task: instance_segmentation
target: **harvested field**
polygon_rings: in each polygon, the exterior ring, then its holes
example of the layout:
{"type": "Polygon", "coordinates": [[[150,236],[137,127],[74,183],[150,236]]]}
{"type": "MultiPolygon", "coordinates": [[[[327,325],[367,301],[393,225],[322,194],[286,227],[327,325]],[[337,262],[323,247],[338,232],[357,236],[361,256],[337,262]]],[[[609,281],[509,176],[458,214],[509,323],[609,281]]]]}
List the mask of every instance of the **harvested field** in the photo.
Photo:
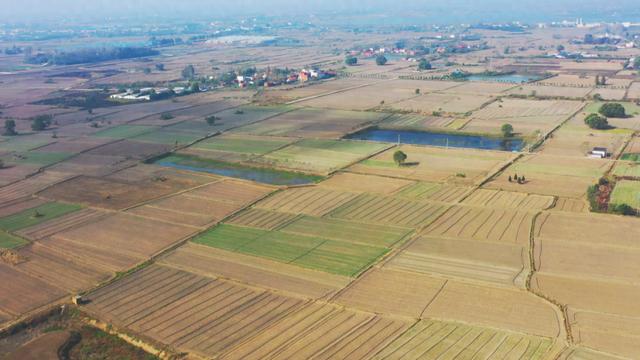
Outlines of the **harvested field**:
{"type": "Polygon", "coordinates": [[[59,182],[69,177],[68,175],[56,172],[46,171],[46,172],[12,184],[0,188],[0,204],[6,205],[16,200],[30,196],[34,193],[40,191],[46,187],[59,182]]]}
{"type": "Polygon", "coordinates": [[[437,278],[422,274],[407,272],[391,268],[386,267],[368,272],[354,282],[335,299],[337,303],[364,311],[371,311],[382,314],[406,316],[412,318],[420,318],[427,305],[434,299],[445,284],[446,280],[437,278]]]}
{"type": "Polygon", "coordinates": [[[490,190],[486,189],[478,189],[463,201],[462,204],[495,208],[514,208],[533,211],[547,209],[553,204],[554,200],[553,196],[530,195],[530,194],[510,192],[490,190]]]}
{"type": "Polygon", "coordinates": [[[433,320],[423,320],[416,324],[373,358],[376,359],[483,359],[529,359],[534,360],[541,359],[552,359],[557,351],[553,349],[553,342],[547,338],[531,336],[520,334],[450,322],[433,320]]]}
{"type": "Polygon", "coordinates": [[[235,160],[236,161],[245,161],[257,156],[263,155],[276,150],[292,143],[295,140],[288,138],[267,137],[244,135],[226,134],[207,139],[196,144],[183,151],[195,151],[199,156],[210,159],[225,161],[235,160]]]}
{"type": "Polygon", "coordinates": [[[322,216],[326,214],[356,197],[357,195],[353,193],[331,190],[315,186],[310,187],[305,187],[289,189],[275,194],[256,204],[257,208],[295,214],[303,214],[315,216],[322,216]]]}
{"type": "Polygon", "coordinates": [[[82,209],[59,217],[52,220],[43,222],[39,224],[22,229],[17,232],[18,235],[27,239],[34,241],[46,238],[73,227],[97,220],[106,215],[102,211],[91,209],[82,209]]]}
{"type": "Polygon", "coordinates": [[[160,264],[197,274],[213,277],[221,277],[280,292],[288,293],[295,297],[300,296],[317,299],[325,297],[336,292],[345,286],[351,281],[349,278],[311,270],[307,270],[299,267],[252,256],[243,255],[193,243],[187,243],[161,260],[160,264]]]}
{"type": "Polygon", "coordinates": [[[205,227],[217,222],[268,194],[274,189],[265,186],[261,186],[239,181],[226,180],[203,186],[195,189],[148,203],[130,210],[128,212],[139,216],[177,224],[181,224],[199,227],[205,227]]]}
{"type": "Polygon", "coordinates": [[[456,118],[419,115],[413,114],[393,114],[381,122],[380,126],[384,128],[414,129],[420,130],[437,129],[444,129],[448,128],[450,124],[454,123],[456,118]]]}
{"type": "Polygon", "coordinates": [[[427,200],[454,203],[458,201],[471,191],[470,188],[452,185],[426,182],[419,182],[406,187],[397,192],[396,196],[412,200],[427,200]]]}
{"type": "Polygon", "coordinates": [[[362,86],[375,82],[372,80],[365,80],[353,78],[349,79],[338,79],[308,84],[290,88],[271,88],[264,92],[263,95],[266,101],[280,101],[282,102],[296,100],[304,98],[326,94],[350,88],[362,86]]]}
{"type": "Polygon", "coordinates": [[[0,218],[0,229],[10,232],[14,232],[22,229],[40,224],[73,212],[80,210],[82,207],[75,205],[71,205],[60,203],[50,202],[38,206],[6,217],[0,218]]]}
{"type": "Polygon", "coordinates": [[[552,305],[531,294],[524,290],[515,290],[466,284],[452,281],[448,281],[440,293],[426,309],[424,316],[428,318],[449,319],[462,322],[520,332],[532,335],[551,337],[560,336],[562,320],[552,305]]]}
{"type": "Polygon", "coordinates": [[[562,211],[569,212],[584,213],[589,211],[589,205],[585,200],[564,198],[559,198],[556,202],[554,207],[550,210],[555,211],[562,211]]]}
{"type": "MultiPolygon", "coordinates": [[[[580,99],[584,98],[594,90],[592,87],[576,87],[556,86],[537,84],[532,84],[519,86],[507,92],[510,94],[517,95],[541,97],[560,98],[580,99]]],[[[601,91],[600,89],[596,91],[601,91]]]]}
{"type": "Polygon", "coordinates": [[[298,215],[276,212],[277,211],[264,210],[257,208],[249,208],[228,220],[227,223],[235,225],[250,227],[267,230],[274,230],[291,221],[298,217],[298,215]]]}
{"type": "Polygon", "coordinates": [[[337,140],[304,140],[253,160],[259,163],[281,168],[305,171],[322,174],[326,174],[338,170],[366,157],[383,150],[389,145],[378,143],[359,141],[337,140]]]}
{"type": "Polygon", "coordinates": [[[36,278],[32,277],[17,270],[11,266],[0,263],[0,316],[3,320],[20,315],[52,302],[64,296],[64,292],[36,278]]]}
{"type": "Polygon", "coordinates": [[[308,357],[315,354],[321,358],[365,358],[378,351],[386,344],[385,340],[401,333],[408,326],[404,323],[340,309],[334,306],[311,303],[241,286],[232,282],[204,277],[160,266],[151,266],[121,281],[99,290],[90,295],[91,302],[89,308],[118,324],[146,334],[150,337],[179,349],[210,357],[233,358],[284,358],[290,356],[308,357]]]}
{"type": "Polygon", "coordinates": [[[129,140],[122,140],[98,147],[88,152],[87,155],[110,156],[125,157],[142,160],[164,153],[172,149],[171,147],[163,144],[155,144],[129,140]]]}
{"type": "MultiPolygon", "coordinates": [[[[197,186],[197,183],[193,184],[176,177],[160,177],[138,181],[123,181],[114,179],[79,176],[67,181],[60,183],[41,192],[37,195],[50,199],[107,209],[124,209],[183,189],[188,186],[197,186]],[[86,189],[81,192],[75,191],[78,189],[86,189]]],[[[196,179],[197,182],[206,179],[196,179]]]]}
{"type": "Polygon", "coordinates": [[[84,265],[75,261],[70,257],[66,256],[38,243],[35,243],[30,246],[20,249],[19,255],[26,260],[18,263],[15,268],[31,276],[67,292],[78,292],[92,287],[96,285],[100,282],[108,279],[110,274],[106,272],[97,270],[90,265],[84,265]]]}
{"type": "Polygon", "coordinates": [[[590,349],[578,347],[568,350],[562,354],[559,360],[624,360],[624,358],[618,357],[613,355],[595,351],[590,349]]]}
{"type": "Polygon", "coordinates": [[[514,128],[515,132],[526,136],[538,131],[542,133],[546,133],[578,111],[584,104],[576,101],[524,100],[507,98],[494,103],[473,114],[473,119],[462,129],[466,131],[485,133],[499,134],[501,125],[505,123],[510,123],[514,128]]]}
{"type": "Polygon", "coordinates": [[[609,160],[588,158],[579,158],[572,156],[549,155],[542,153],[527,155],[520,159],[508,168],[498,177],[485,185],[487,188],[544,195],[552,195],[570,198],[583,198],[588,187],[597,181],[606,171],[611,164],[609,160]],[[508,177],[517,175],[526,177],[524,185],[516,182],[508,182],[508,177]]]}
{"type": "Polygon", "coordinates": [[[386,248],[358,244],[341,241],[328,240],[323,238],[294,235],[278,231],[270,232],[263,230],[239,227],[225,224],[197,236],[193,241],[197,243],[222,249],[266,258],[311,269],[329,272],[337,275],[354,276],[360,273],[388,251],[386,248]]]}
{"type": "Polygon", "coordinates": [[[340,110],[331,110],[311,108],[304,108],[288,112],[282,114],[261,122],[235,129],[233,132],[238,133],[268,136],[283,136],[309,138],[320,138],[333,139],[342,137],[347,133],[351,132],[364,126],[382,120],[389,114],[374,112],[346,111],[340,110]]]}
{"type": "Polygon", "coordinates": [[[394,109],[402,111],[407,111],[426,114],[433,114],[434,112],[452,114],[462,114],[476,110],[480,108],[494,99],[486,95],[478,95],[443,93],[428,93],[389,105],[394,109]]]}
{"type": "Polygon", "coordinates": [[[171,245],[186,238],[196,232],[193,228],[165,223],[125,214],[116,214],[99,220],[58,233],[51,237],[40,242],[46,246],[86,264],[90,264],[95,268],[110,272],[121,271],[132,267],[171,245]]]}
{"type": "Polygon", "coordinates": [[[602,245],[602,239],[607,238],[608,244],[623,247],[631,247],[635,248],[640,245],[636,241],[637,230],[640,220],[632,217],[625,217],[597,214],[579,214],[559,213],[546,213],[536,221],[536,230],[535,234],[537,238],[577,242],[587,245],[602,245]]]}
{"type": "Polygon", "coordinates": [[[341,172],[334,175],[321,183],[319,186],[343,191],[356,192],[376,193],[384,195],[388,195],[414,183],[414,182],[407,180],[386,177],[378,176],[366,175],[351,173],[341,172]]]}
{"type": "Polygon", "coordinates": [[[399,148],[394,148],[386,151],[370,159],[361,162],[349,168],[351,172],[399,177],[409,179],[436,182],[447,182],[465,184],[470,184],[478,182],[499,169],[515,155],[510,153],[494,151],[480,151],[476,150],[430,147],[403,145],[399,148]],[[400,150],[407,154],[407,165],[398,167],[393,160],[393,154],[396,150],[400,150]]]}
{"type": "Polygon", "coordinates": [[[78,153],[86,151],[105,144],[112,140],[108,139],[103,139],[85,136],[81,137],[65,139],[61,139],[56,142],[46,146],[39,148],[38,151],[43,152],[66,153],[78,153]]]}
{"type": "Polygon", "coordinates": [[[447,206],[439,203],[434,203],[415,201],[389,197],[384,197],[366,194],[363,194],[335,210],[329,215],[332,217],[369,223],[387,224],[412,228],[419,228],[427,225],[446,211],[447,206]]]}
{"type": "Polygon", "coordinates": [[[411,243],[409,247],[390,260],[386,266],[391,269],[395,269],[415,273],[436,275],[451,279],[472,280],[524,288],[524,272],[529,266],[529,260],[525,248],[520,245],[488,243],[479,243],[475,241],[456,239],[446,239],[427,237],[420,237],[411,243]]]}
{"type": "Polygon", "coordinates": [[[423,234],[434,237],[457,239],[459,238],[472,239],[478,241],[488,241],[501,243],[522,244],[528,244],[534,213],[520,210],[498,209],[458,206],[453,206],[442,216],[425,228],[423,234]]]}

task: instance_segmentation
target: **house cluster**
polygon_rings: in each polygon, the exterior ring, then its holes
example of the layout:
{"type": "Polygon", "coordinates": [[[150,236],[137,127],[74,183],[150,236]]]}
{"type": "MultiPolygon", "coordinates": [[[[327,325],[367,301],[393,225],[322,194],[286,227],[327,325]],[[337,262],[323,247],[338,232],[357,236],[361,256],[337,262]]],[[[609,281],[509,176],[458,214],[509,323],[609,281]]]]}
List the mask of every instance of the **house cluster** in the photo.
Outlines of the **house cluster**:
{"type": "Polygon", "coordinates": [[[236,82],[240,88],[245,88],[251,86],[257,86],[272,87],[287,84],[291,84],[299,82],[303,83],[311,81],[320,80],[334,77],[338,74],[333,71],[327,71],[311,68],[313,69],[303,69],[299,71],[293,71],[284,76],[273,76],[268,72],[260,73],[256,73],[252,76],[238,75],[236,78],[236,82]]]}
{"type": "MultiPolygon", "coordinates": [[[[110,95],[110,99],[115,100],[138,101],[149,101],[160,98],[170,97],[174,95],[181,96],[189,93],[193,90],[185,87],[178,87],[168,88],[164,87],[160,88],[156,87],[146,87],[148,88],[134,89],[128,89],[124,92],[110,95]]],[[[200,86],[199,91],[202,92],[209,90],[208,88],[200,86]]]]}

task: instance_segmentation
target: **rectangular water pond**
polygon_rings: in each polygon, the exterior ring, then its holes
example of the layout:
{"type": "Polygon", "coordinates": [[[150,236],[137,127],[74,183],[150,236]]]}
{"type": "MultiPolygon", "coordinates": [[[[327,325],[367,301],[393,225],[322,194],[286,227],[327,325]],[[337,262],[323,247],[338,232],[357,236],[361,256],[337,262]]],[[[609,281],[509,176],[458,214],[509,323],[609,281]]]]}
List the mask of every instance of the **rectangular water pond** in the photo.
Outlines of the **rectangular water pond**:
{"type": "Polygon", "coordinates": [[[188,155],[177,154],[173,154],[153,162],[158,165],[185,170],[210,173],[223,176],[245,179],[262,183],[276,185],[299,185],[313,183],[320,181],[324,177],[294,172],[283,171],[279,170],[256,167],[252,167],[238,164],[222,162],[188,155]]]}
{"type": "Polygon", "coordinates": [[[518,138],[508,139],[476,135],[453,134],[419,131],[378,129],[374,128],[361,131],[347,136],[348,139],[365,140],[395,143],[399,141],[402,144],[445,146],[463,148],[473,148],[487,150],[518,151],[522,149],[524,145],[524,141],[518,138]]]}

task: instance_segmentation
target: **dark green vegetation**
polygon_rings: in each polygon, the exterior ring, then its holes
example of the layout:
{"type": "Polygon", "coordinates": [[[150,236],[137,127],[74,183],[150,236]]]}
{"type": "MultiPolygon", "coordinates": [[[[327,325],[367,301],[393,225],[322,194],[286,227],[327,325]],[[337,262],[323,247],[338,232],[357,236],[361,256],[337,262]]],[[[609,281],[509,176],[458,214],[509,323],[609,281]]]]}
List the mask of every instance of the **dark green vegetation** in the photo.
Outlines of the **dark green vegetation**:
{"type": "Polygon", "coordinates": [[[625,160],[629,161],[640,162],[640,153],[630,153],[626,154],[623,154],[621,158],[621,160],[625,160]]]}
{"type": "Polygon", "coordinates": [[[602,130],[607,129],[609,128],[609,124],[606,118],[603,117],[597,114],[591,114],[586,117],[584,121],[590,128],[595,129],[602,130]]]}
{"type": "Polygon", "coordinates": [[[625,108],[622,104],[616,103],[605,103],[600,107],[599,112],[603,116],[611,118],[623,118],[627,117],[625,108]]]}
{"type": "Polygon", "coordinates": [[[388,60],[384,55],[378,55],[376,58],[376,64],[380,66],[387,64],[388,60]]]}
{"type": "Polygon", "coordinates": [[[318,182],[324,178],[320,176],[311,175],[295,172],[285,171],[259,167],[255,167],[201,158],[196,156],[179,154],[173,154],[155,161],[159,165],[194,171],[204,172],[233,177],[247,179],[269,184],[282,185],[292,185],[318,182]]]}
{"type": "Polygon", "coordinates": [[[513,137],[514,133],[514,129],[512,125],[507,123],[501,126],[501,129],[500,129],[503,136],[503,137],[508,138],[513,137]]]}
{"type": "Polygon", "coordinates": [[[347,56],[345,59],[345,64],[351,66],[353,66],[357,64],[358,63],[358,59],[356,57],[352,56],[347,56]]]}
{"type": "Polygon", "coordinates": [[[147,360],[155,360],[159,358],[123,341],[115,335],[111,335],[91,326],[84,326],[79,329],[72,332],[74,339],[77,343],[68,350],[68,359],[73,360],[106,360],[110,359],[147,360]]]}
{"type": "Polygon", "coordinates": [[[418,69],[422,71],[427,70],[431,70],[432,68],[432,64],[427,60],[423,58],[424,59],[421,59],[418,65],[418,69]]]}
{"type": "MultiPolygon", "coordinates": [[[[314,269],[345,276],[354,276],[358,274],[387,252],[387,248],[343,241],[329,239],[317,236],[300,235],[295,229],[312,230],[305,226],[293,228],[295,234],[288,233],[286,229],[279,231],[269,231],[223,224],[197,237],[193,241],[197,243],[222,249],[266,258],[307,268],[314,269]]],[[[340,231],[328,230],[339,235],[340,231]]],[[[315,229],[325,232],[328,229],[315,229]]]]}
{"type": "Polygon", "coordinates": [[[6,249],[10,249],[18,247],[23,245],[27,243],[27,241],[19,237],[10,234],[5,232],[0,232],[0,248],[6,249]]]}
{"type": "Polygon", "coordinates": [[[41,131],[46,129],[52,124],[53,116],[51,115],[41,115],[34,117],[32,120],[31,126],[32,130],[37,131],[41,131]]]}
{"type": "Polygon", "coordinates": [[[403,165],[405,162],[407,158],[407,155],[403,152],[399,150],[395,152],[394,151],[393,158],[395,163],[399,166],[403,165]]]}

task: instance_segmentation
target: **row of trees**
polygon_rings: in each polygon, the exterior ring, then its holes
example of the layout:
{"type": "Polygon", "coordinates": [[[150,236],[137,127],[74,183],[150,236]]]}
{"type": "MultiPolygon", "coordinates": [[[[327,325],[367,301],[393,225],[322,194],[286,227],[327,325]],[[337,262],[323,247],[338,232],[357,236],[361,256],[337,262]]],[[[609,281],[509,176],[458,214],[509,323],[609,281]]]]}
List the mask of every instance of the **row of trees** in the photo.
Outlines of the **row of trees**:
{"type": "MultiPolygon", "coordinates": [[[[53,122],[53,116],[47,114],[45,115],[39,115],[33,118],[32,117],[31,127],[33,131],[41,131],[45,130],[51,126],[53,122]]],[[[7,119],[4,124],[4,128],[2,134],[4,136],[14,136],[18,135],[16,128],[16,124],[15,120],[11,119],[7,119]]]]}
{"type": "MultiPolygon", "coordinates": [[[[423,58],[419,61],[418,65],[418,69],[422,71],[426,70],[430,70],[433,68],[431,64],[428,60],[423,58]]],[[[349,66],[354,66],[358,64],[358,58],[352,55],[347,55],[345,58],[345,64],[349,66]]],[[[382,66],[388,63],[388,59],[383,55],[378,55],[375,60],[377,65],[382,66]]]]}

